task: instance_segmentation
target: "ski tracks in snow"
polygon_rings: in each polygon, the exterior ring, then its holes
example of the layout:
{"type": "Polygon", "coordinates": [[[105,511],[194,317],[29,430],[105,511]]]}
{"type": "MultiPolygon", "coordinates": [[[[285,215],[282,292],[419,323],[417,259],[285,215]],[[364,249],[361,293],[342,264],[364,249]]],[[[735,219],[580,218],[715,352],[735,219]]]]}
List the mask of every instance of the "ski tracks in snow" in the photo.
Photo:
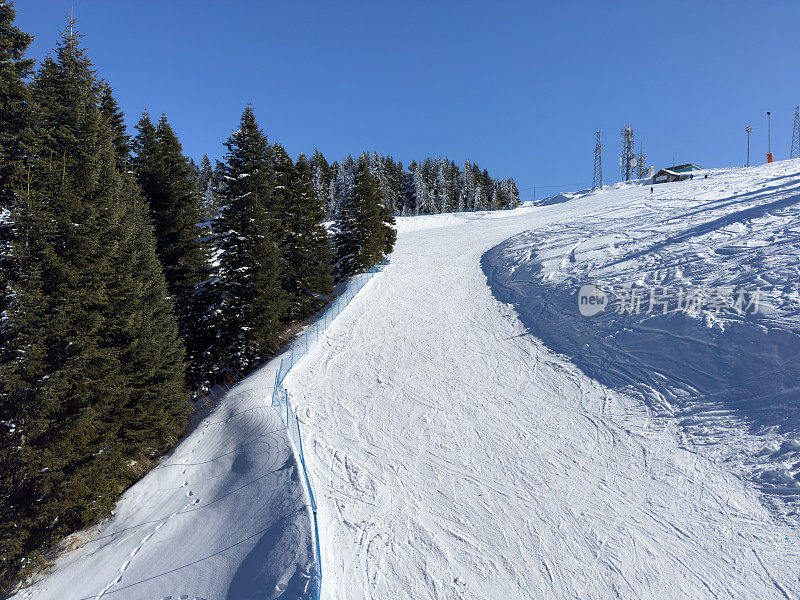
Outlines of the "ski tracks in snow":
{"type": "Polygon", "coordinates": [[[513,310],[492,297],[479,263],[483,252],[513,234],[559,218],[553,209],[464,223],[434,230],[401,231],[391,265],[365,287],[327,332],[305,362],[294,369],[284,382],[303,420],[304,436],[313,441],[308,466],[318,494],[325,579],[324,594],[327,599],[398,598],[430,599],[471,598],[780,598],[800,595],[795,565],[800,564],[798,531],[780,527],[736,477],[680,446],[674,426],[652,416],[643,403],[605,388],[525,333],[513,310]]]}

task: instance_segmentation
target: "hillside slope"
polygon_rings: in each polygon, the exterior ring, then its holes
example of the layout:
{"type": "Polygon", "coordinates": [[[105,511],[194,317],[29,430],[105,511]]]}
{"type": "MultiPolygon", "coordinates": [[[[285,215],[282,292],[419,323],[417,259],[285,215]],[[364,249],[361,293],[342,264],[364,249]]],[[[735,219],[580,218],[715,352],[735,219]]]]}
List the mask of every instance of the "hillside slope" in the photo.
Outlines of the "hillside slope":
{"type": "Polygon", "coordinates": [[[586,195],[580,200],[588,209],[577,219],[551,224],[511,238],[487,254],[483,262],[493,290],[500,299],[513,303],[526,326],[553,349],[566,354],[587,374],[605,384],[625,389],[643,400],[655,414],[680,423],[688,447],[698,448],[744,474],[766,493],[768,502],[779,512],[796,517],[800,508],[800,177],[800,161],[792,160],[756,168],[709,172],[709,178],[650,187],[630,186],[606,193],[586,195]],[[575,292],[584,284],[595,284],[608,293],[609,308],[588,318],[579,313],[575,292]]]}
{"type": "Polygon", "coordinates": [[[148,474],[124,494],[111,518],[92,529],[79,533],[71,543],[82,546],[61,556],[47,576],[13,597],[17,599],[58,600],[159,600],[166,598],[196,600],[301,598],[307,588],[313,561],[311,524],[302,482],[283,422],[269,403],[277,365],[275,359],[232,389],[212,412],[186,438],[148,474]]]}
{"type": "MultiPolygon", "coordinates": [[[[336,599],[389,598],[793,598],[799,595],[800,534],[796,522],[782,522],[762,504],[760,494],[726,464],[685,442],[680,421],[654,412],[643,398],[620,386],[602,385],[528,332],[514,308],[494,298],[481,265],[485,253],[510,236],[533,229],[527,257],[554,227],[582,240],[588,227],[595,236],[606,219],[630,217],[640,223],[654,222],[658,214],[641,214],[650,187],[623,185],[557,205],[498,214],[451,215],[398,219],[399,242],[386,271],[367,286],[285,383],[312,444],[306,455],[319,498],[326,598],[336,599]]],[[[736,195],[736,174],[719,175],[707,182],[707,199],[736,195]]],[[[703,201],[684,195],[674,203],[689,211],[703,201]]],[[[771,171],[753,171],[746,181],[770,179],[771,171]]],[[[681,195],[689,184],[661,191],[681,195]]],[[[767,193],[755,202],[770,203],[767,193]]]]}
{"type": "MultiPolygon", "coordinates": [[[[323,564],[323,599],[732,598],[800,598],[800,528],[786,501],[771,506],[753,480],[760,464],[782,497],[790,496],[791,482],[776,485],[775,468],[792,475],[792,412],[797,405],[789,342],[796,333],[797,227],[793,211],[800,164],[791,162],[754,169],[712,173],[710,179],[656,187],[622,184],[597,193],[579,194],[560,204],[495,213],[452,214],[398,219],[399,240],[390,265],[362,290],[283,381],[300,418],[307,461],[319,506],[323,564]],[[709,429],[699,437],[681,407],[704,406],[702,383],[724,380],[724,371],[669,387],[680,352],[660,362],[616,333],[637,324],[632,316],[616,322],[610,312],[589,320],[578,314],[574,288],[590,280],[616,283],[653,270],[687,281],[772,281],[773,308],[756,323],[728,317],[661,322],[656,341],[664,341],[679,327],[683,341],[741,326],[770,335],[751,338],[750,351],[763,359],[754,369],[783,366],[779,384],[752,383],[772,400],[754,428],[746,410],[701,410],[698,414],[709,429]],[[608,335],[619,343],[604,347],[608,335]]],[[[82,533],[83,546],[61,557],[52,572],[16,598],[161,600],[167,598],[208,599],[295,598],[304,593],[312,558],[308,508],[281,421],[269,405],[275,361],[238,385],[156,469],[126,493],[114,516],[95,530],[82,533]]]]}

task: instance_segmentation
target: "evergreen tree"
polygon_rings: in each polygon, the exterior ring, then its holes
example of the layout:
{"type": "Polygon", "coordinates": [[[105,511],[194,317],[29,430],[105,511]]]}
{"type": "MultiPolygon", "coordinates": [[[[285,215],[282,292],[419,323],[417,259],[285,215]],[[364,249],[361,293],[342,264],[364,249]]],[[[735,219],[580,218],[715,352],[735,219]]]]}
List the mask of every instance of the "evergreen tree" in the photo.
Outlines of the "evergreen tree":
{"type": "Polygon", "coordinates": [[[210,161],[207,155],[204,154],[200,162],[198,177],[200,183],[204,189],[208,186],[213,186],[213,169],[210,161]]]}
{"type": "Polygon", "coordinates": [[[403,168],[401,162],[395,162],[391,156],[384,158],[384,171],[386,179],[386,188],[384,192],[386,206],[393,214],[401,212],[403,201],[402,191],[403,179],[403,168]]]}
{"type": "MultiPolygon", "coordinates": [[[[268,208],[279,222],[279,234],[283,234],[282,220],[285,213],[293,203],[293,194],[292,183],[294,172],[294,165],[291,158],[283,146],[279,144],[273,144],[269,149],[271,188],[271,193],[268,198],[268,208]]],[[[277,242],[282,245],[280,238],[277,242]]]]}
{"type": "Polygon", "coordinates": [[[239,129],[232,134],[225,144],[228,151],[223,171],[225,183],[221,193],[225,206],[217,224],[220,256],[219,277],[219,314],[217,356],[220,370],[230,370],[236,373],[244,372],[279,348],[283,319],[288,307],[288,298],[282,287],[282,275],[285,269],[277,241],[279,223],[270,208],[273,204],[273,175],[271,167],[271,152],[266,136],[258,126],[252,108],[248,104],[242,116],[239,129]]]}
{"type": "Polygon", "coordinates": [[[9,308],[15,302],[14,288],[20,273],[18,262],[13,254],[14,228],[12,211],[17,204],[27,203],[29,155],[31,142],[29,92],[25,80],[32,72],[34,61],[25,57],[25,53],[33,40],[32,36],[20,30],[14,23],[16,13],[12,4],[4,0],[0,0],[0,310],[6,318],[0,320],[0,412],[0,513],[3,517],[0,527],[0,592],[6,592],[10,582],[23,566],[20,562],[25,553],[27,533],[14,531],[12,514],[5,511],[10,506],[19,481],[18,466],[22,459],[16,449],[20,447],[23,434],[14,420],[17,412],[9,392],[19,384],[6,375],[7,365],[14,357],[14,351],[18,344],[21,322],[8,320],[9,308]]]}
{"type": "Polygon", "coordinates": [[[100,107],[101,114],[104,116],[112,133],[112,140],[114,145],[118,168],[123,171],[129,158],[130,148],[130,138],[127,132],[124,121],[124,115],[114,97],[111,85],[104,81],[101,84],[100,107]]]}
{"type": "Polygon", "coordinates": [[[505,192],[506,199],[505,204],[505,208],[517,208],[521,203],[519,190],[513,178],[510,178],[502,181],[505,192]]]}
{"type": "Polygon", "coordinates": [[[361,270],[366,270],[382,262],[386,256],[392,252],[396,239],[395,220],[381,193],[380,186],[376,180],[369,172],[367,156],[362,156],[359,161],[356,182],[356,194],[360,200],[361,221],[366,232],[366,237],[361,254],[361,270]]]}
{"type": "Polygon", "coordinates": [[[0,0],[0,208],[7,209],[10,205],[14,191],[21,189],[24,178],[24,162],[28,154],[27,142],[29,141],[29,95],[25,80],[31,74],[34,64],[34,60],[25,58],[25,53],[33,40],[32,36],[22,31],[14,25],[15,13],[13,5],[6,0],[0,0]]]}
{"type": "Polygon", "coordinates": [[[334,279],[338,282],[343,280],[355,273],[359,267],[360,252],[364,239],[364,232],[360,224],[360,207],[359,200],[354,192],[340,198],[338,204],[338,210],[334,224],[333,242],[336,254],[333,269],[334,279]]]}
{"type": "Polygon", "coordinates": [[[136,126],[139,132],[134,141],[135,156],[134,164],[137,177],[148,203],[153,223],[157,254],[163,267],[169,294],[172,299],[181,337],[185,343],[189,367],[189,380],[195,387],[201,384],[204,357],[209,345],[209,308],[204,297],[199,292],[199,285],[209,277],[210,269],[208,251],[202,240],[204,233],[200,226],[202,215],[201,202],[190,161],[183,155],[181,144],[163,114],[155,127],[146,112],[136,126]]]}
{"type": "Polygon", "coordinates": [[[200,175],[200,169],[192,157],[188,157],[187,160],[193,181],[198,182],[200,175]]]}
{"type": "Polygon", "coordinates": [[[413,173],[415,204],[415,214],[427,214],[435,212],[435,205],[431,191],[431,186],[429,185],[430,159],[426,159],[425,163],[417,166],[413,173]]]}
{"type": "Polygon", "coordinates": [[[489,175],[488,170],[484,169],[480,175],[481,187],[483,191],[483,204],[484,210],[493,210],[496,208],[491,203],[492,197],[493,181],[489,175]]]}
{"type": "MultiPolygon", "coordinates": [[[[120,193],[125,209],[123,220],[117,227],[120,250],[113,267],[119,277],[113,279],[110,288],[111,311],[115,316],[105,337],[113,339],[120,349],[120,357],[129,390],[127,402],[117,414],[121,427],[118,434],[123,447],[140,452],[140,458],[150,458],[153,452],[170,446],[176,442],[184,421],[187,395],[184,384],[184,353],[179,335],[179,322],[175,319],[173,305],[167,300],[168,288],[156,250],[156,243],[147,203],[133,177],[129,175],[123,177],[120,193]]],[[[198,315],[196,326],[201,331],[203,315],[198,315]]]]}
{"type": "Polygon", "coordinates": [[[16,334],[0,369],[0,420],[6,423],[0,453],[0,588],[31,567],[30,556],[108,512],[119,495],[155,454],[174,441],[181,427],[185,400],[182,354],[163,279],[135,184],[118,170],[115,134],[102,107],[101,88],[71,21],[53,56],[44,60],[32,86],[32,163],[30,185],[13,201],[14,236],[11,256],[18,273],[6,314],[6,326],[16,334]]]}
{"type": "Polygon", "coordinates": [[[335,162],[330,165],[329,171],[328,188],[328,195],[326,199],[326,207],[327,219],[330,220],[334,219],[338,213],[339,203],[337,189],[337,185],[340,175],[340,171],[338,162],[335,162]]]}
{"type": "Polygon", "coordinates": [[[461,172],[457,208],[458,212],[473,210],[474,187],[473,172],[471,164],[468,159],[464,164],[461,172]]]}
{"type": "Polygon", "coordinates": [[[402,208],[399,213],[405,216],[414,214],[416,209],[416,195],[414,173],[418,167],[416,161],[413,160],[409,166],[409,171],[402,174],[402,185],[401,189],[402,197],[402,208]]]}
{"type": "Polygon", "coordinates": [[[384,157],[373,152],[369,159],[369,165],[371,173],[378,179],[384,204],[393,213],[398,212],[401,204],[401,179],[397,177],[396,165],[391,157],[384,157]]]}
{"type": "Polygon", "coordinates": [[[459,169],[453,161],[446,160],[445,174],[448,190],[447,197],[445,201],[445,212],[452,212],[458,210],[458,197],[459,193],[458,189],[459,179],[459,169]]]}
{"type": "Polygon", "coordinates": [[[475,183],[472,191],[471,210],[478,211],[487,210],[486,191],[481,171],[477,164],[472,164],[472,181],[475,183]]]}
{"type": "MultiPolygon", "coordinates": [[[[0,311],[4,310],[9,294],[9,279],[13,278],[12,263],[8,260],[12,233],[10,210],[17,194],[21,193],[26,186],[30,138],[29,95],[25,80],[32,72],[34,60],[25,58],[25,53],[34,38],[14,25],[15,13],[13,5],[5,0],[0,0],[0,311]]],[[[0,359],[5,345],[0,329],[0,359]]]]}
{"type": "Polygon", "coordinates": [[[315,191],[311,166],[302,153],[296,162],[291,183],[292,195],[292,203],[284,212],[283,224],[285,228],[285,235],[283,243],[283,252],[286,269],[284,280],[284,289],[289,297],[288,320],[295,321],[309,316],[325,305],[333,290],[332,282],[330,241],[323,223],[326,215],[324,201],[315,191]]]}
{"type": "Polygon", "coordinates": [[[312,174],[312,181],[315,194],[326,203],[326,218],[331,218],[327,211],[327,203],[330,193],[331,174],[329,164],[321,153],[316,148],[309,163],[312,174]]]}
{"type": "Polygon", "coordinates": [[[393,217],[383,201],[378,180],[369,170],[369,158],[363,154],[357,161],[353,190],[343,201],[335,226],[334,242],[336,249],[335,275],[338,282],[354,274],[364,271],[381,262],[385,256],[391,252],[396,238],[393,217]]]}
{"type": "Polygon", "coordinates": [[[332,166],[332,171],[336,176],[332,183],[331,217],[336,218],[343,206],[348,200],[353,193],[355,177],[357,167],[356,162],[350,154],[339,164],[335,162],[332,166]]]}
{"type": "Polygon", "coordinates": [[[219,209],[219,199],[217,193],[217,181],[214,170],[208,157],[204,155],[198,168],[196,176],[196,182],[197,192],[200,196],[201,200],[201,215],[204,229],[218,215],[219,209]]]}

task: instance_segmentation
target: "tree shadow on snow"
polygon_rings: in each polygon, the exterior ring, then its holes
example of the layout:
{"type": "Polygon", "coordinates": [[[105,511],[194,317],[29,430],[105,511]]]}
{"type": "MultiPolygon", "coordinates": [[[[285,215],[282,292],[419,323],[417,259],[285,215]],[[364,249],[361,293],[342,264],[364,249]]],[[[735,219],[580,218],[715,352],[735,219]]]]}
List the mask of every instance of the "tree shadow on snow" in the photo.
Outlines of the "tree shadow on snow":
{"type": "Polygon", "coordinates": [[[297,527],[294,519],[285,519],[276,523],[268,529],[246,557],[235,573],[227,592],[226,600],[302,599],[311,598],[310,575],[308,569],[310,565],[309,558],[314,554],[308,536],[297,527]],[[298,565],[307,565],[304,569],[298,565]]]}

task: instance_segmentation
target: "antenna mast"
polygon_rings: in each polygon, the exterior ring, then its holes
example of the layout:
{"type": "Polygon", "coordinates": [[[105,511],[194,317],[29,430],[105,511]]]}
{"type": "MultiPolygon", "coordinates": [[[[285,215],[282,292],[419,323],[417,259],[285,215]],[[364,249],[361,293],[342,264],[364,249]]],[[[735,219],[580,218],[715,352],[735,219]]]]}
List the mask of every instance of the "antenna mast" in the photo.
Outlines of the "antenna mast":
{"type": "Polygon", "coordinates": [[[601,140],[601,131],[596,131],[596,144],[594,154],[594,166],[593,183],[592,188],[593,190],[598,188],[602,189],[603,185],[602,180],[602,164],[601,151],[602,147],[601,140]]]}
{"type": "Polygon", "coordinates": [[[636,172],[637,178],[641,179],[646,177],[648,173],[647,162],[647,154],[643,152],[642,145],[640,141],[640,148],[639,152],[636,157],[636,172]]]}
{"type": "Polygon", "coordinates": [[[634,150],[634,130],[627,123],[621,132],[622,150],[620,160],[620,171],[623,182],[631,180],[632,170],[637,165],[634,150]]]}
{"type": "Polygon", "coordinates": [[[796,158],[800,157],[800,106],[796,106],[794,120],[792,140],[789,158],[796,158]]]}

